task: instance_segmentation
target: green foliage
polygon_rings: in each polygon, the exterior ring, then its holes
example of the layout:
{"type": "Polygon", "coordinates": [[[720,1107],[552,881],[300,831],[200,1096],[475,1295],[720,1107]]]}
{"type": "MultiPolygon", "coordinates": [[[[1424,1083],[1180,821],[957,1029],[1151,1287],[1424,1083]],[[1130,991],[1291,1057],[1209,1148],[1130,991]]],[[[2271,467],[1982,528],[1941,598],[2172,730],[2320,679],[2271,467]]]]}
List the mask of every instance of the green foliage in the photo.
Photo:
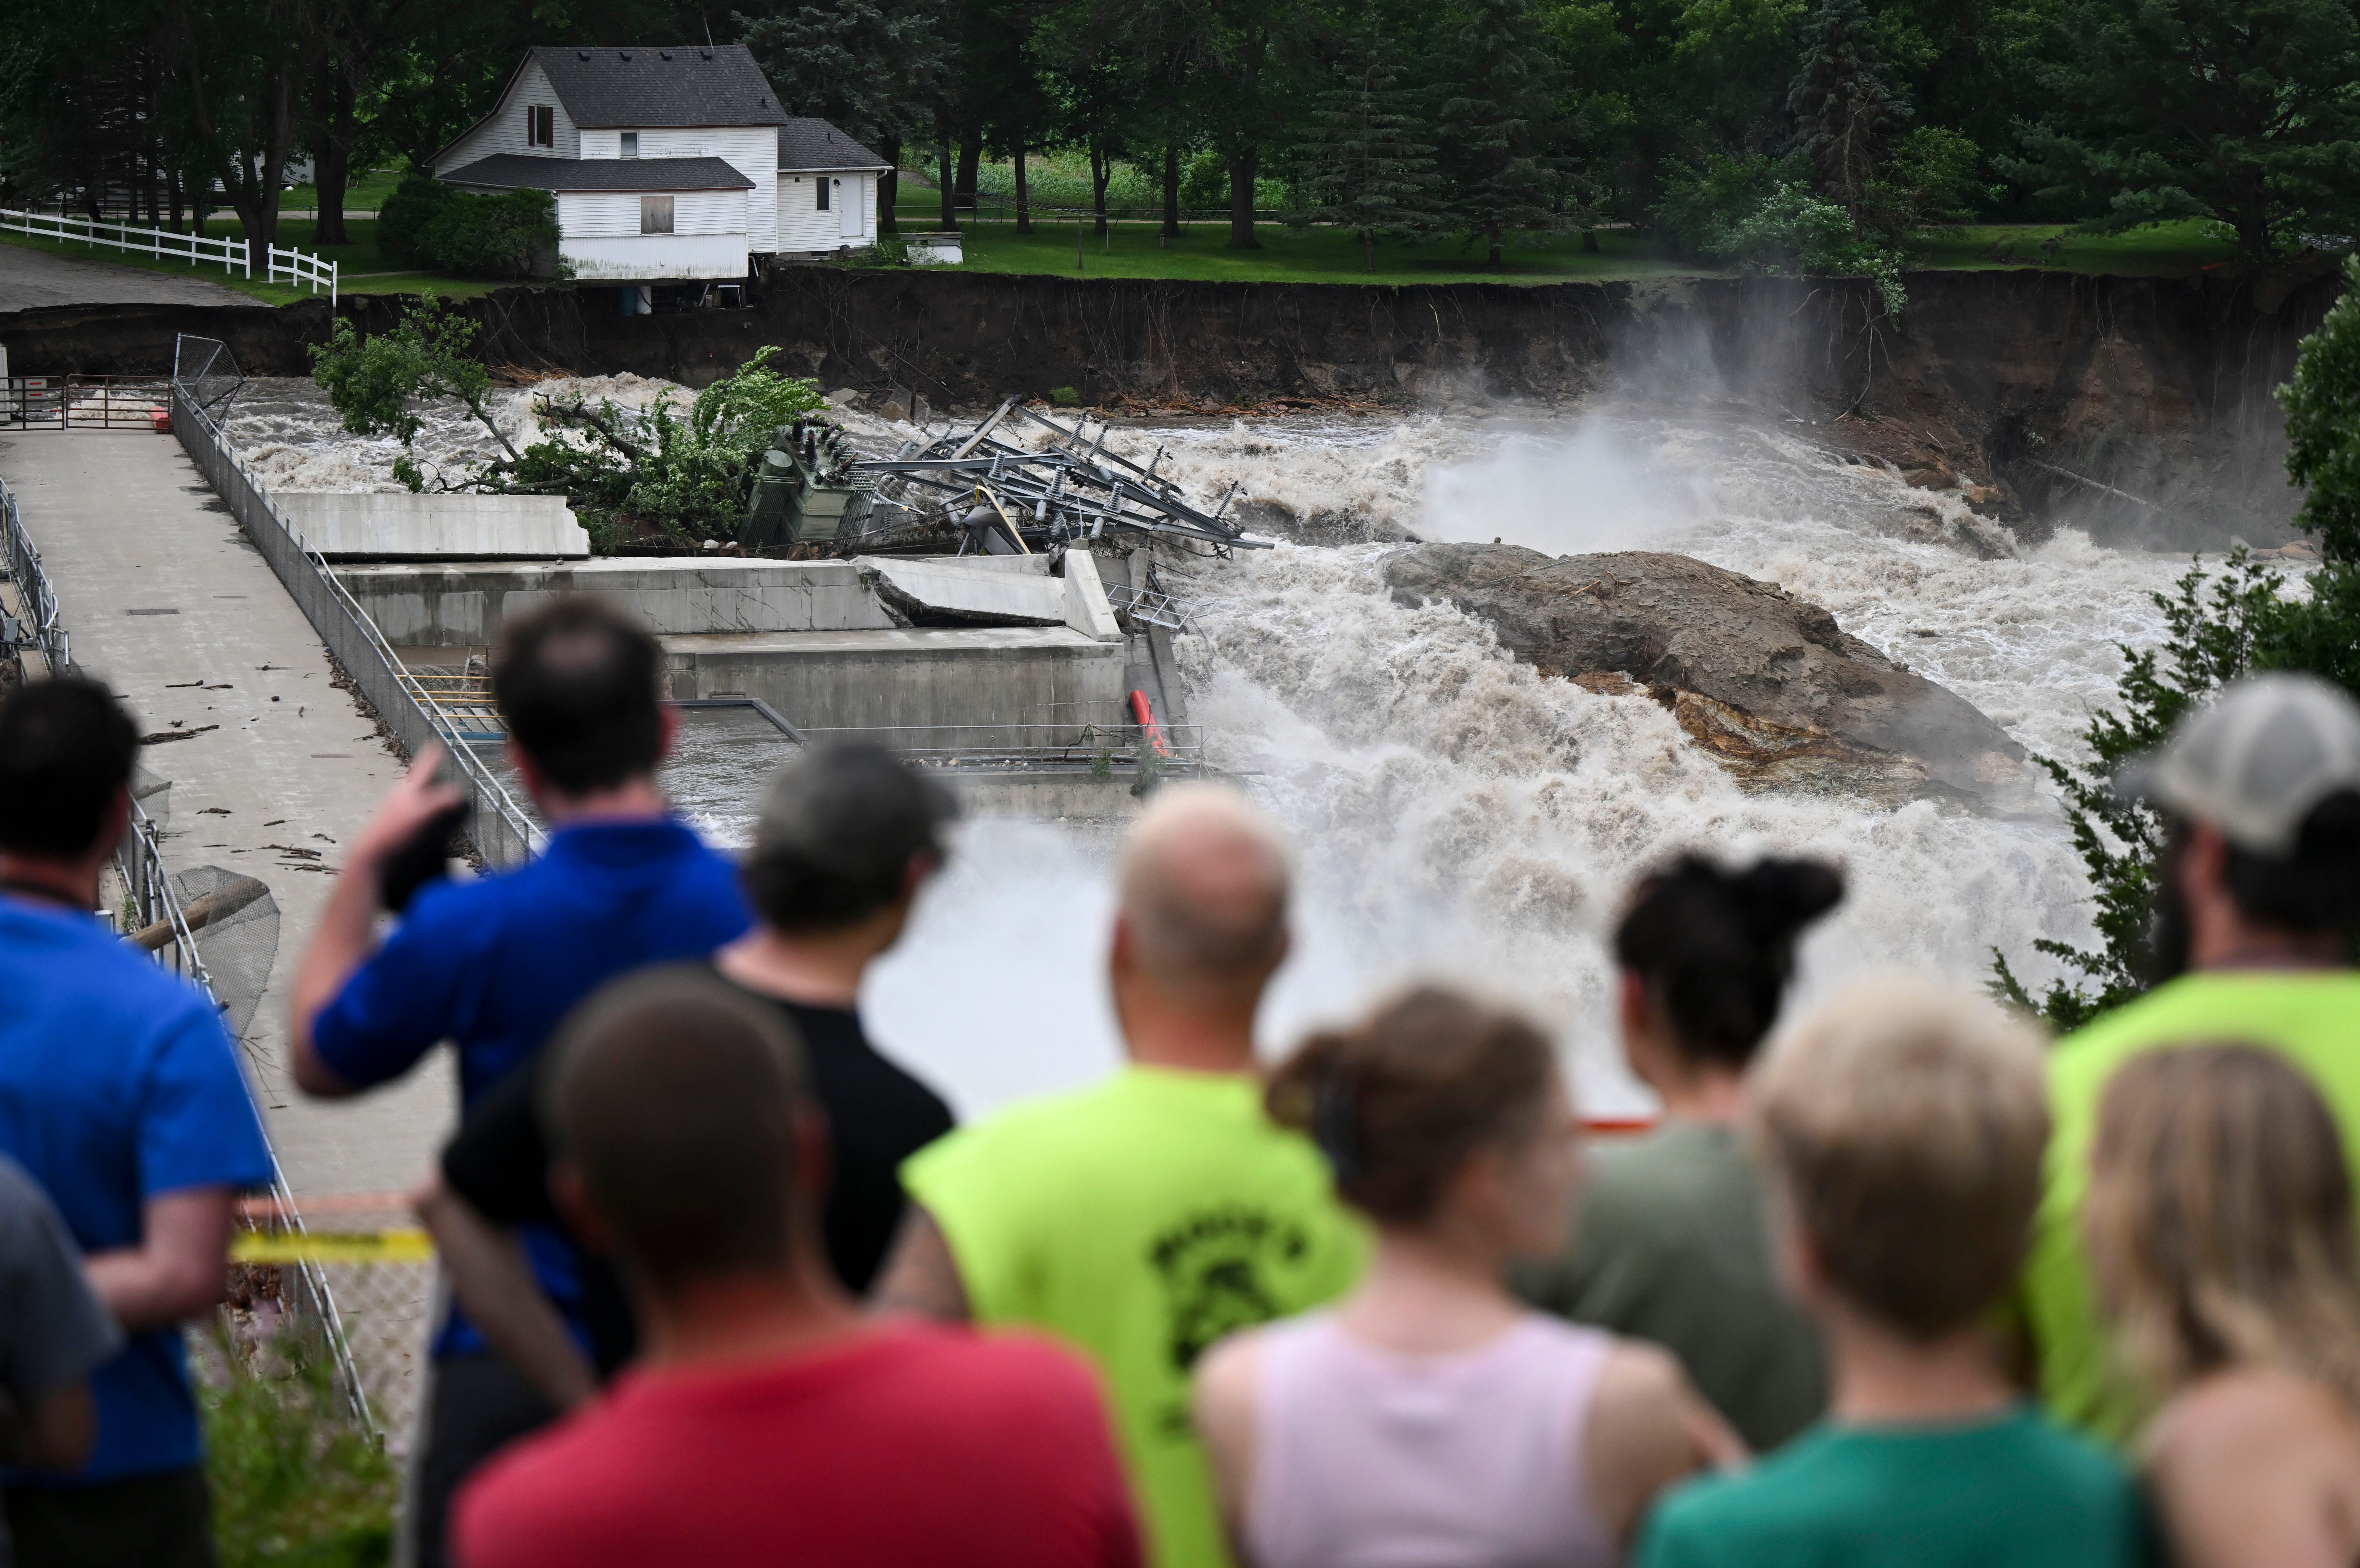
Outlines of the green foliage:
{"type": "Polygon", "coordinates": [[[815,382],[781,375],[770,366],[778,349],[766,345],[737,371],[696,394],[683,419],[666,399],[635,418],[608,401],[541,399],[534,409],[544,424],[570,433],[536,441],[511,461],[489,463],[464,482],[467,488],[502,493],[565,494],[602,554],[624,543],[649,541],[692,545],[737,534],[755,467],[777,427],[827,407],[815,382]]]}
{"type": "Polygon", "coordinates": [[[1680,255],[1700,257],[1723,248],[1728,228],[1774,196],[1783,186],[1801,183],[1808,167],[1798,157],[1775,161],[1758,152],[1732,156],[1710,155],[1695,164],[1677,159],[1666,161],[1661,177],[1662,194],[1649,213],[1656,230],[1680,255]]]}
{"type": "Polygon", "coordinates": [[[512,281],[529,277],[554,262],[561,239],[554,197],[551,192],[535,189],[517,189],[496,195],[455,194],[432,220],[421,238],[421,260],[441,272],[512,281]]]}
{"type": "Polygon", "coordinates": [[[1559,116],[1560,70],[1540,20],[1526,0],[1460,0],[1441,24],[1442,44],[1453,75],[1442,88],[1435,124],[1447,210],[1459,231],[1485,242],[1490,264],[1500,264],[1504,234],[1564,227],[1568,220],[1570,126],[1559,116]]]}
{"type": "MultiPolygon", "coordinates": [[[[430,291],[420,296],[392,330],[362,339],[347,316],[335,319],[329,343],[309,346],[314,382],[326,391],[346,430],[358,435],[393,434],[407,450],[423,426],[415,404],[445,397],[459,401],[514,457],[515,451],[493,419],[488,407],[489,372],[468,353],[479,329],[475,322],[451,311],[442,298],[430,291]]],[[[395,474],[415,493],[424,487],[425,476],[405,452],[395,463],[395,474]]]]}
{"type": "Polygon", "coordinates": [[[390,1562],[398,1475],[395,1465],[355,1422],[335,1386],[331,1360],[305,1337],[290,1331],[275,1338],[260,1356],[284,1364],[264,1376],[224,1335],[219,1345],[229,1368],[224,1383],[199,1388],[217,1552],[223,1568],[370,1568],[390,1562]]]}
{"type": "Polygon", "coordinates": [[[1077,407],[1081,399],[1077,391],[1072,385],[1053,388],[1050,394],[1053,404],[1059,407],[1077,407]]]}
{"type": "Polygon", "coordinates": [[[426,265],[421,250],[422,239],[429,226],[456,192],[425,169],[414,166],[405,171],[392,194],[383,200],[378,209],[377,242],[380,256],[388,263],[400,267],[415,267],[426,265]]]}
{"type": "Polygon", "coordinates": [[[2042,103],[2026,131],[2026,155],[2006,169],[2047,201],[2084,217],[2091,232],[2116,231],[2179,218],[2210,218],[2228,226],[2245,256],[2263,260],[2303,246],[2306,234],[2350,234],[2360,229],[2360,21],[2348,0],[2066,0],[2027,69],[2042,103]]]}
{"type": "Polygon", "coordinates": [[[1665,197],[1654,212],[1660,228],[1686,253],[1711,262],[1775,275],[1870,278],[1874,283],[1885,312],[1897,315],[1906,301],[1899,249],[1883,236],[1861,234],[1845,209],[1813,193],[1801,178],[1799,154],[1778,162],[1756,155],[1735,158],[1711,158],[1701,169],[1674,168],[1666,172],[1665,197]]]}
{"type": "Polygon", "coordinates": [[[2253,669],[2301,670],[2322,675],[2360,695],[2360,259],[2346,266],[2347,290],[2301,347],[2294,379],[2278,393],[2289,412],[2290,479],[2309,487],[2297,520],[2321,540],[2322,565],[2309,577],[2307,597],[2283,595],[2278,577],[2235,550],[2206,594],[2204,572],[2193,565],[2171,595],[2153,594],[2169,634],[2158,653],[2131,654],[2117,691],[2122,712],[2099,712],[2083,735],[2093,759],[2077,768],[2038,759],[2066,794],[2069,824],[2091,879],[2101,946],[2086,951],[2045,939],[2033,944],[2073,972],[2035,999],[1995,952],[1994,991],[2068,1030],[2142,991],[2162,824],[2151,809],[2116,797],[2110,780],[2118,765],[2159,745],[2178,720],[2223,683],[2253,669]]]}
{"type": "Polygon", "coordinates": [[[1396,49],[1371,13],[1366,31],[1349,44],[1345,83],[1320,95],[1305,139],[1296,149],[1307,208],[1301,221],[1338,224],[1352,231],[1361,241],[1367,266],[1373,270],[1378,238],[1414,240],[1438,228],[1442,217],[1433,146],[1421,138],[1415,98],[1401,85],[1396,49]]]}
{"type": "Polygon", "coordinates": [[[944,90],[952,46],[941,5],[889,4],[881,0],[799,0],[792,7],[756,16],[732,14],[740,37],[779,89],[781,103],[795,114],[820,116],[890,158],[906,140],[932,136],[932,100],[944,90]]]}
{"type": "Polygon", "coordinates": [[[2005,955],[1994,950],[1994,994],[2038,1015],[2062,1033],[2138,995],[2148,985],[2148,947],[2164,824],[2152,808],[2117,795],[2112,780],[2122,765],[2160,745],[2181,717],[2256,664],[2257,642],[2281,613],[2278,577],[2240,549],[2233,552],[2207,593],[2208,576],[2198,563],[2179,580],[2172,593],[2149,595],[2165,618],[2168,635],[2160,650],[2139,653],[2119,644],[2127,665],[2116,689],[2120,711],[2098,711],[2082,735],[2092,758],[2076,766],[2037,757],[2064,794],[2069,829],[2090,877],[2099,946],[2084,950],[2044,937],[2033,948],[2061,962],[2070,973],[2035,997],[2015,974],[2005,955]]]}
{"type": "Polygon", "coordinates": [[[1862,226],[1893,238],[1960,226],[1971,222],[1982,208],[2004,194],[2004,189],[1980,181],[1983,149],[1957,132],[1934,126],[1918,126],[1896,141],[1888,157],[1863,189],[1862,226]]]}
{"type": "Polygon", "coordinates": [[[422,169],[410,169],[378,212],[377,245],[380,255],[391,263],[463,276],[513,280],[528,277],[556,255],[560,238],[554,195],[545,191],[520,189],[492,196],[458,191],[422,169]]]}
{"type": "Polygon", "coordinates": [[[2301,349],[2292,380],[2277,392],[2287,412],[2288,467],[2290,482],[2308,487],[2296,521],[2320,539],[2324,556],[2341,561],[2360,562],[2360,256],[2344,263],[2344,291],[2301,349]]]}
{"type": "Polygon", "coordinates": [[[1802,30],[1801,65],[1789,89],[1788,106],[1796,120],[1796,146],[1818,171],[1819,194],[1841,207],[1855,222],[1886,144],[1911,116],[1910,107],[1892,83],[1890,73],[1874,46],[1863,0],[1821,0],[1818,11],[1802,30]]]}

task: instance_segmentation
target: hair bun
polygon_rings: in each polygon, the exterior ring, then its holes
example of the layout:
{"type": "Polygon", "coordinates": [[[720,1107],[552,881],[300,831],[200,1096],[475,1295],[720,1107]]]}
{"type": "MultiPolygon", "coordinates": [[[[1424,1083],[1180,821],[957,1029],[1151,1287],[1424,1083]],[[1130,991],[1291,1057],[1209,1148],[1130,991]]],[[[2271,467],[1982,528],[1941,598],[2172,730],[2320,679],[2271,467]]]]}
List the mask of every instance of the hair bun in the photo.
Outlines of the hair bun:
{"type": "Polygon", "coordinates": [[[1806,859],[1765,858],[1732,879],[1732,887],[1751,930],[1760,938],[1775,939],[1792,936],[1840,902],[1845,890],[1842,873],[1826,863],[1806,859]]]}

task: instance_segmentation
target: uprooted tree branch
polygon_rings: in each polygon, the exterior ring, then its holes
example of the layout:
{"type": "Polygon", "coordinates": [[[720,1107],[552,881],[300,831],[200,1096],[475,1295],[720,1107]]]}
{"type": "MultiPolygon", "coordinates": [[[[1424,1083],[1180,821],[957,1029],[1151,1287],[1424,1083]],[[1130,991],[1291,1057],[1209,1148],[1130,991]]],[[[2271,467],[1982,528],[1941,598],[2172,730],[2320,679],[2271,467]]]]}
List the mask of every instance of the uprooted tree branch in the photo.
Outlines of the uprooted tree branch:
{"type": "Polygon", "coordinates": [[[776,348],[765,346],[734,374],[695,394],[683,413],[669,397],[641,411],[577,396],[536,396],[530,409],[545,434],[519,450],[500,429],[491,408],[490,373],[468,354],[479,329],[429,292],[388,332],[363,339],[341,318],[329,343],[311,349],[315,376],[350,432],[396,436],[405,447],[393,473],[412,490],[566,495],[601,554],[632,545],[687,545],[736,534],[754,471],[776,428],[825,406],[815,383],[770,369],[776,348]],[[460,474],[429,473],[410,451],[424,425],[421,408],[442,398],[456,402],[492,434],[505,454],[460,474]]]}

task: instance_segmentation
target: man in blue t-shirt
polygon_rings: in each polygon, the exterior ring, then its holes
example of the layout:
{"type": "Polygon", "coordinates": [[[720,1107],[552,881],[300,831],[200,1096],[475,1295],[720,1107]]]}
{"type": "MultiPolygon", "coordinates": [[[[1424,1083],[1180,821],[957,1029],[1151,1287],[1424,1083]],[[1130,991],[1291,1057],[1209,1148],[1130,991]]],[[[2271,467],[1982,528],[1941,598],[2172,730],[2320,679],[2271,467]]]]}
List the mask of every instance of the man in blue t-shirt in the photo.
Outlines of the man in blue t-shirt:
{"type": "MultiPolygon", "coordinates": [[[[414,895],[390,935],[378,942],[375,924],[388,862],[459,796],[432,779],[441,754],[423,756],[355,844],[292,985],[292,1076],[311,1094],[345,1096],[401,1076],[440,1040],[455,1042],[463,1110],[534,1058],[561,1018],[606,980],[644,964],[701,957],[740,935],[749,923],[733,866],[671,816],[654,777],[676,724],[661,702],[662,654],[653,638],[595,600],[567,597],[506,625],[493,673],[493,692],[508,726],[510,757],[522,785],[552,831],[541,856],[519,869],[469,882],[434,882],[414,895]]],[[[438,1568],[444,1560],[443,1519],[451,1493],[485,1458],[556,1413],[530,1381],[495,1353],[455,1307],[436,1336],[424,1440],[414,1460],[405,1526],[418,1568],[438,1568]]],[[[586,1345],[574,1252],[553,1227],[524,1236],[534,1274],[579,1341],[586,1345]]]]}
{"type": "Polygon", "coordinates": [[[49,1194],[83,1253],[89,1284],[126,1333],[125,1346],[93,1375],[98,1440],[89,1460],[74,1471],[6,1471],[9,1526],[29,1559],[72,1563],[210,1564],[213,1562],[197,1414],[184,1364],[180,1323],[210,1309],[222,1294],[236,1192],[269,1182],[273,1163],[232,1046],[209,997],[119,940],[94,916],[101,871],[126,827],[137,729],[102,684],[63,677],[23,687],[0,706],[0,1152],[14,1158],[49,1194]]]}

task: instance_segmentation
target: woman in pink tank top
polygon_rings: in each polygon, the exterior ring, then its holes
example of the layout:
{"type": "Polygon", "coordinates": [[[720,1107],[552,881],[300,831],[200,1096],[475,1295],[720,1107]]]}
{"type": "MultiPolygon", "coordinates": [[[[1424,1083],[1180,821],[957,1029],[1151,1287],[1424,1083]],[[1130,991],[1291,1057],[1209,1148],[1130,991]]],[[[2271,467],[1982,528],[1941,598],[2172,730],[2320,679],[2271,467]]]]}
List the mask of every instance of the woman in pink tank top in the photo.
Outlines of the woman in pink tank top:
{"type": "Polygon", "coordinates": [[[1559,1247],[1579,1178],[1579,1126],[1547,1039],[1519,1017],[1430,987],[1408,993],[1349,1030],[1313,1036],[1273,1077],[1267,1098],[1274,1118],[1309,1132],[1335,1167],[1339,1195],[1375,1222],[1379,1247],[1360,1290],[1337,1307],[1234,1335],[1207,1353],[1196,1376],[1196,1413],[1233,1545],[1251,1568],[1582,1568],[1616,1563],[1657,1491],[1704,1465],[1742,1461],[1743,1445],[1690,1387],[1668,1353],[1527,1311],[1503,1285],[1508,1264],[1559,1247]]]}

